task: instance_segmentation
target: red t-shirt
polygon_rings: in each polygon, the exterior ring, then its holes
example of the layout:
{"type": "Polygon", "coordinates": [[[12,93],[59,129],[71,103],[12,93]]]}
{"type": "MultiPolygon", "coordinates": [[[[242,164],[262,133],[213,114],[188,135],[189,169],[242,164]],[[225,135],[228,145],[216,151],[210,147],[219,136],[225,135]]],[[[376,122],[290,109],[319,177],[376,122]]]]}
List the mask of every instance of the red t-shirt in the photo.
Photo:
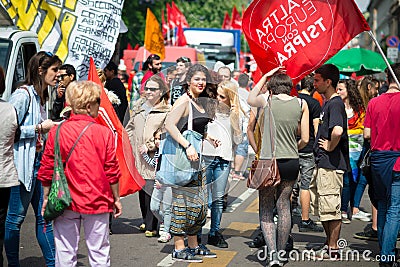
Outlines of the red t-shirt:
{"type": "MultiPolygon", "coordinates": [[[[371,129],[371,149],[378,151],[400,151],[400,138],[397,137],[400,135],[400,124],[399,120],[400,116],[400,92],[396,93],[386,93],[378,97],[371,99],[368,105],[365,119],[364,126],[371,129]]],[[[400,171],[400,158],[398,158],[393,170],[400,171]]]]}

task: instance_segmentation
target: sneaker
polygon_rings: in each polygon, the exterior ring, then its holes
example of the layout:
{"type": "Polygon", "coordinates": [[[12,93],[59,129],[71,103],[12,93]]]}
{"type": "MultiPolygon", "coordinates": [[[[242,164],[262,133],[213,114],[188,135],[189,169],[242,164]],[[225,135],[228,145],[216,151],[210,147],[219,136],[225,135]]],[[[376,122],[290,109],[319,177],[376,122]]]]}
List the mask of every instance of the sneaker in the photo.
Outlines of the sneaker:
{"type": "Polygon", "coordinates": [[[349,218],[348,219],[348,214],[345,212],[343,212],[341,213],[342,223],[346,224],[350,224],[351,222],[349,218]]]}
{"type": "Polygon", "coordinates": [[[161,235],[164,231],[164,224],[165,223],[161,222],[159,228],[158,235],[161,236],[161,235]]]}
{"type": "Polygon", "coordinates": [[[216,258],[217,256],[217,255],[209,250],[205,245],[201,244],[199,244],[196,248],[190,249],[191,251],[194,255],[198,255],[202,256],[206,258],[216,258]]]}
{"type": "Polygon", "coordinates": [[[299,225],[299,232],[322,232],[325,230],[321,227],[316,225],[316,223],[312,220],[310,219],[307,221],[302,220],[300,224],[299,225]]]}
{"type": "Polygon", "coordinates": [[[228,248],[228,244],[227,243],[224,239],[221,233],[217,232],[216,231],[215,235],[211,236],[212,235],[208,235],[208,241],[207,243],[214,246],[221,248],[228,248]]]}
{"type": "Polygon", "coordinates": [[[139,226],[139,230],[143,232],[145,232],[146,227],[144,223],[143,223],[139,226]]]}
{"type": "Polygon", "coordinates": [[[172,253],[172,259],[176,261],[188,262],[199,263],[203,262],[203,260],[202,258],[197,256],[194,254],[193,253],[191,249],[187,248],[183,249],[185,250],[177,251],[174,249],[172,253]]]}
{"type": "Polygon", "coordinates": [[[371,220],[371,215],[368,213],[366,213],[360,210],[359,212],[352,215],[352,219],[354,219],[366,222],[370,222],[371,220]]]}
{"type": "Polygon", "coordinates": [[[147,231],[149,230],[145,231],[145,236],[148,237],[156,237],[157,235],[157,231],[147,231]]]}
{"type": "Polygon", "coordinates": [[[171,237],[170,233],[166,232],[162,232],[160,235],[159,239],[158,237],[158,242],[161,243],[165,243],[170,242],[168,241],[172,238],[171,237]]]}
{"type": "Polygon", "coordinates": [[[373,229],[368,227],[369,228],[364,229],[364,231],[362,232],[357,233],[352,236],[355,238],[365,240],[378,241],[377,231],[373,229]]]}

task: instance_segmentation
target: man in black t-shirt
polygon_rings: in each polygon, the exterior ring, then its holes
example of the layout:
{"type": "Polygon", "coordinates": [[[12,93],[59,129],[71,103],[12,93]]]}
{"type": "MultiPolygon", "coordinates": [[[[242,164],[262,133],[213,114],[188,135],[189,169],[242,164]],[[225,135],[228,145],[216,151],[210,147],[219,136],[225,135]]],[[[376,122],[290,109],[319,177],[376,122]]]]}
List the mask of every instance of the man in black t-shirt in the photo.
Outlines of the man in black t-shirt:
{"type": "Polygon", "coordinates": [[[171,88],[170,100],[171,106],[172,104],[173,106],[177,99],[185,93],[185,90],[183,86],[186,82],[186,74],[188,70],[191,65],[191,60],[187,57],[179,57],[176,61],[176,68],[177,74],[176,72],[176,77],[171,83],[171,85],[170,90],[171,88]]]}
{"type": "Polygon", "coordinates": [[[121,81],[117,76],[118,72],[118,68],[116,64],[112,61],[104,68],[104,72],[107,79],[105,86],[106,89],[116,94],[121,102],[119,105],[113,105],[116,113],[121,123],[123,124],[124,120],[125,113],[127,112],[128,102],[126,94],[126,89],[124,85],[121,81]]]}
{"type": "Polygon", "coordinates": [[[337,67],[331,64],[327,64],[322,66],[315,71],[314,82],[314,86],[319,93],[324,95],[326,100],[320,116],[320,122],[314,146],[314,153],[316,158],[317,170],[317,175],[314,177],[310,186],[311,193],[316,193],[316,198],[313,204],[317,209],[323,226],[327,236],[326,244],[317,254],[317,258],[335,259],[339,259],[340,255],[337,241],[339,240],[341,225],[341,193],[343,185],[343,176],[344,172],[348,171],[349,157],[347,126],[347,118],[343,101],[336,92],[336,88],[339,78],[339,71],[337,67]]]}
{"type": "Polygon", "coordinates": [[[313,78],[310,74],[301,80],[301,88],[298,97],[305,100],[309,108],[309,133],[310,135],[308,144],[303,149],[299,150],[300,180],[300,193],[301,215],[302,220],[299,225],[299,232],[323,232],[323,228],[316,225],[316,223],[309,218],[310,200],[310,191],[309,191],[311,179],[312,179],[315,167],[315,159],[313,153],[313,148],[319,124],[319,118],[321,111],[321,107],[318,101],[311,96],[310,94],[313,89],[313,78]]]}

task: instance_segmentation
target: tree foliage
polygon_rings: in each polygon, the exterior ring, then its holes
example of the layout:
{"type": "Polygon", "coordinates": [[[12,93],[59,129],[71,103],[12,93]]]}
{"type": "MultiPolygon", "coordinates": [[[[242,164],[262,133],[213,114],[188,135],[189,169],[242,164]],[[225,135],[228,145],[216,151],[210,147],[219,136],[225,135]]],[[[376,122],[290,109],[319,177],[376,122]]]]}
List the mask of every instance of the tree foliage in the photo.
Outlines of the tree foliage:
{"type": "MultiPolygon", "coordinates": [[[[247,6],[249,1],[245,0],[190,0],[174,0],[175,3],[184,14],[188,22],[191,27],[212,28],[221,28],[226,11],[231,15],[232,8],[235,4],[238,11],[242,13],[242,8],[247,6]]],[[[143,45],[147,7],[150,8],[157,18],[161,26],[161,10],[164,9],[165,17],[166,21],[166,3],[171,3],[173,0],[125,0],[124,7],[122,13],[122,18],[124,21],[128,28],[128,32],[123,35],[121,39],[121,48],[125,48],[128,42],[134,45],[136,44],[143,45]]]]}

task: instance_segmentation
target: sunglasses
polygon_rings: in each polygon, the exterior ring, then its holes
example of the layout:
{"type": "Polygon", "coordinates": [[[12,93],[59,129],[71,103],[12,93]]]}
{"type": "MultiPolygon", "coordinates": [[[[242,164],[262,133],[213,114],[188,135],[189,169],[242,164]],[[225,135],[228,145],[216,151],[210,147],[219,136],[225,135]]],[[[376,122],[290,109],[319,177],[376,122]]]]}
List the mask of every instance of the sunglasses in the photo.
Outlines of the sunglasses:
{"type": "Polygon", "coordinates": [[[159,88],[145,87],[145,91],[146,91],[148,90],[153,92],[159,90],[161,89],[159,88]]]}
{"type": "Polygon", "coordinates": [[[65,76],[69,76],[69,74],[61,74],[57,76],[58,81],[59,80],[63,80],[65,76]]]}

